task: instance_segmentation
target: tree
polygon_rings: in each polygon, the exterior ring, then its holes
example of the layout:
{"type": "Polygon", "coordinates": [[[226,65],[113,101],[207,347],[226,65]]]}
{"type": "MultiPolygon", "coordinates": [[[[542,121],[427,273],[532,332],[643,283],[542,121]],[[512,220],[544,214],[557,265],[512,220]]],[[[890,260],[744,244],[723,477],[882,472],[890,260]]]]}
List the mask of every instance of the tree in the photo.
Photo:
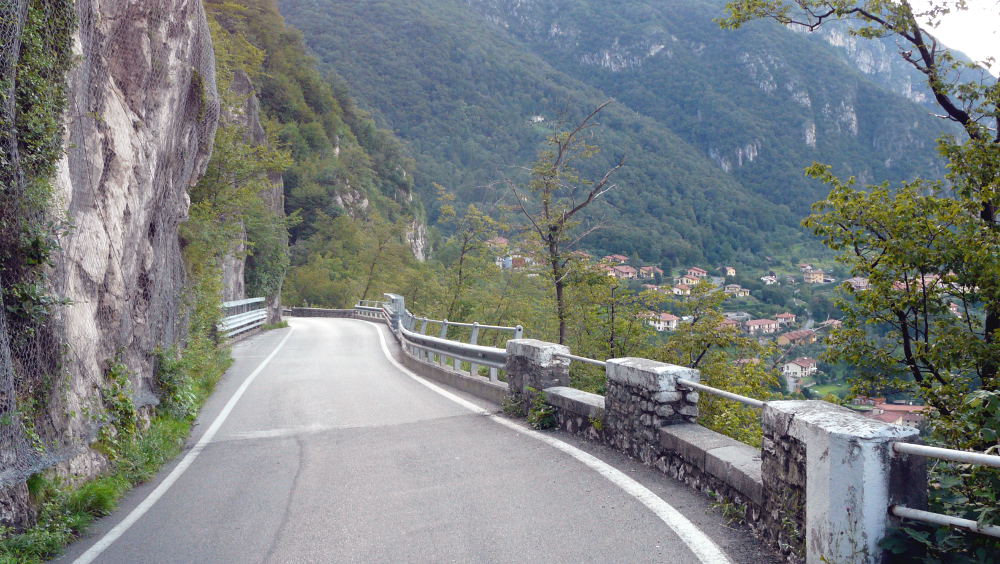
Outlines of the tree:
{"type": "Polygon", "coordinates": [[[438,194],[440,223],[450,226],[456,230],[448,242],[448,246],[453,246],[457,256],[453,267],[448,270],[454,272],[454,280],[448,283],[450,296],[444,319],[453,319],[467,282],[467,272],[468,262],[483,251],[487,240],[494,236],[499,225],[496,221],[473,204],[469,204],[463,214],[459,215],[452,203],[455,199],[454,194],[447,192],[442,186],[435,184],[438,194]]]}
{"type": "MultiPolygon", "coordinates": [[[[949,447],[997,451],[1000,418],[1000,226],[997,221],[1000,187],[1000,85],[974,64],[959,60],[934,38],[932,28],[952,10],[965,8],[966,0],[938,0],[922,11],[915,10],[908,0],[735,0],[728,3],[729,17],[720,23],[732,29],[759,17],[813,30],[831,21],[847,22],[853,35],[865,38],[894,38],[902,58],[923,74],[944,119],[954,122],[961,134],[939,138],[939,151],[948,163],[944,179],[908,181],[893,189],[887,184],[859,188],[853,179],[837,179],[827,166],[815,164],[806,172],[833,186],[828,198],[816,204],[805,224],[831,248],[841,252],[839,259],[854,275],[869,278],[870,289],[860,292],[844,287],[849,296],[838,304],[845,312],[843,327],[832,334],[830,356],[869,368],[882,376],[881,388],[907,388],[933,407],[931,423],[934,439],[949,447]]],[[[932,496],[932,503],[985,523],[1000,522],[997,504],[998,481],[994,471],[955,469],[948,477],[950,500],[941,495],[932,496]]],[[[937,559],[950,546],[974,555],[997,549],[999,544],[975,537],[963,544],[958,533],[938,531],[936,546],[925,546],[919,555],[937,559]]]]}
{"type": "Polygon", "coordinates": [[[548,147],[532,167],[532,178],[527,187],[536,201],[531,202],[519,192],[514,184],[510,184],[516,200],[516,206],[528,220],[542,245],[555,295],[559,342],[563,344],[566,340],[567,307],[565,294],[568,281],[570,257],[567,251],[596,228],[591,228],[578,232],[579,220],[575,217],[597,199],[615,187],[610,181],[612,176],[624,165],[624,159],[620,159],[597,180],[592,182],[581,178],[573,166],[575,162],[595,156],[599,148],[587,143],[586,134],[595,124],[594,118],[612,102],[608,101],[600,105],[570,131],[553,133],[546,141],[548,147]]]}

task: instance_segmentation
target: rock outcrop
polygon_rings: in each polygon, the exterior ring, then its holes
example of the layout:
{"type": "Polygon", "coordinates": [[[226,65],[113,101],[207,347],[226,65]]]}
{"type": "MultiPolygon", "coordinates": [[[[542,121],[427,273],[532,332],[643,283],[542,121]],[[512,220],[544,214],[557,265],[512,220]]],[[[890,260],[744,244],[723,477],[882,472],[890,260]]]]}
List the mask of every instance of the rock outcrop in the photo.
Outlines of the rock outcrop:
{"type": "Polygon", "coordinates": [[[57,203],[71,226],[60,238],[60,251],[50,275],[54,293],[69,300],[57,319],[66,346],[64,370],[69,378],[50,403],[48,429],[40,429],[50,442],[67,445],[67,458],[59,468],[70,475],[91,476],[105,465],[102,457],[87,448],[101,423],[101,391],[109,365],[118,361],[128,368],[137,407],[155,404],[154,351],[181,341],[186,330],[182,300],[185,272],[177,226],[187,218],[189,203],[187,192],[204,171],[210,156],[219,110],[211,39],[201,0],[77,0],[78,28],[75,46],[79,60],[68,78],[66,153],[55,180],[57,203]]]}

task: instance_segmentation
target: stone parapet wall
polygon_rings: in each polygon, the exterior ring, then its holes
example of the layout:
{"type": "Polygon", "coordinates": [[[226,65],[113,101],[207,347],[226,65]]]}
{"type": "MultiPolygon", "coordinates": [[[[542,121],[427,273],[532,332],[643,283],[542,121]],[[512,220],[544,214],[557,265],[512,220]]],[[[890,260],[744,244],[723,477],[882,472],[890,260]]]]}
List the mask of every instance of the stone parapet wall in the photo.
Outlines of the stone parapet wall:
{"type": "Polygon", "coordinates": [[[650,465],[658,458],[659,429],[665,425],[695,422],[698,413],[696,392],[686,390],[678,386],[677,379],[681,378],[696,381],[700,380],[699,371],[640,358],[620,358],[607,361],[606,429],[605,438],[610,445],[650,465]]]}
{"type": "Polygon", "coordinates": [[[543,390],[548,404],[557,408],[556,415],[557,427],[571,434],[580,436],[596,442],[604,442],[605,397],[600,395],[582,391],[574,388],[560,386],[547,388],[543,390]]]}
{"type": "Polygon", "coordinates": [[[764,502],[763,529],[768,540],[792,560],[799,560],[805,555],[805,536],[806,474],[805,445],[799,440],[786,434],[772,433],[765,432],[762,448],[762,474],[765,487],[769,494],[764,502]]]}
{"type": "Polygon", "coordinates": [[[530,404],[532,397],[528,390],[532,388],[540,391],[544,389],[559,386],[568,386],[570,382],[568,368],[569,360],[555,355],[568,353],[568,348],[564,346],[531,339],[511,339],[505,344],[508,356],[505,368],[511,399],[526,406],[530,404]]]}
{"type": "Polygon", "coordinates": [[[839,562],[876,563],[885,561],[887,556],[878,545],[888,527],[896,524],[889,516],[888,507],[896,502],[919,508],[926,507],[926,472],[924,459],[895,456],[891,442],[917,440],[918,429],[889,424],[864,417],[846,408],[821,401],[773,401],[765,404],[763,412],[764,445],[762,459],[767,530],[775,536],[780,547],[794,558],[812,562],[839,562]]]}

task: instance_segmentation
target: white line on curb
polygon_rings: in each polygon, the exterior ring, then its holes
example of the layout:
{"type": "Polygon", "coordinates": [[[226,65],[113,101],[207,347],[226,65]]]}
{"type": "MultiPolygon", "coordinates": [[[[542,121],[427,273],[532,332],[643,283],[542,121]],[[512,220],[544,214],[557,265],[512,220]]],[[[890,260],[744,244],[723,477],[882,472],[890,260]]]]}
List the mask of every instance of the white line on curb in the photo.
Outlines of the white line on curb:
{"type": "Polygon", "coordinates": [[[424,386],[475,413],[485,415],[494,421],[517,432],[539,440],[571,456],[595,471],[647,507],[677,535],[700,561],[706,564],[732,564],[731,560],[717,544],[676,509],[643,485],[612,466],[586,452],[581,450],[550,435],[528,429],[510,420],[499,417],[414,373],[397,361],[389,351],[381,326],[376,324],[375,326],[384,355],[395,367],[424,386]]]}
{"type": "Polygon", "coordinates": [[[290,329],[275,348],[242,383],[196,444],[185,456],[182,460],[158,486],[120,522],[84,553],[75,560],[73,564],[90,564],[120,537],[158,501],[181,476],[194,461],[206,445],[210,443],[241,397],[254,380],[277,354],[288,340],[294,329],[290,329]]]}

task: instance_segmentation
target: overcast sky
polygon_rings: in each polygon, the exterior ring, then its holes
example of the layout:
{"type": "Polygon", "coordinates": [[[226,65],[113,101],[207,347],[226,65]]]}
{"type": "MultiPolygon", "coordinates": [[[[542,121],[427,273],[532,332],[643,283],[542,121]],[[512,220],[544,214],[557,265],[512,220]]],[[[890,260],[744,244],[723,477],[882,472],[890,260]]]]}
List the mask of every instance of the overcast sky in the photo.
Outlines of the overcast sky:
{"type": "MultiPolygon", "coordinates": [[[[975,60],[981,60],[989,56],[994,57],[995,61],[991,69],[992,74],[996,75],[1000,74],[1000,0],[967,0],[969,10],[953,12],[944,17],[939,27],[931,31],[936,37],[950,47],[961,51],[975,60]]],[[[917,0],[913,2],[915,9],[928,4],[929,0],[917,0]]]]}

